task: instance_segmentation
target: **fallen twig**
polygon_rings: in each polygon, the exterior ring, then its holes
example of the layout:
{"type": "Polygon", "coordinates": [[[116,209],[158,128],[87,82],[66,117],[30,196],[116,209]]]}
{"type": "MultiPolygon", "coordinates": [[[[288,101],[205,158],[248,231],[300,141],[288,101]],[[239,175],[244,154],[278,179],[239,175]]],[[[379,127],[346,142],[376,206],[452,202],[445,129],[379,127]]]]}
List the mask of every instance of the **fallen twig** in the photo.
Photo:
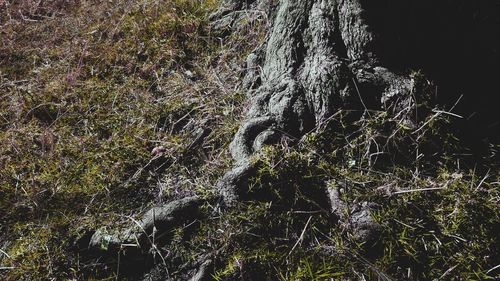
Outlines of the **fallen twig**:
{"type": "Polygon", "coordinates": [[[289,256],[291,255],[294,250],[303,240],[305,233],[310,222],[312,218],[312,216],[311,215],[305,225],[299,238],[294,245],[290,251],[288,255],[289,256]]]}
{"type": "Polygon", "coordinates": [[[406,190],[394,192],[393,194],[399,194],[415,192],[419,192],[428,191],[439,190],[446,189],[442,187],[438,187],[436,188],[428,188],[418,189],[406,190]]]}

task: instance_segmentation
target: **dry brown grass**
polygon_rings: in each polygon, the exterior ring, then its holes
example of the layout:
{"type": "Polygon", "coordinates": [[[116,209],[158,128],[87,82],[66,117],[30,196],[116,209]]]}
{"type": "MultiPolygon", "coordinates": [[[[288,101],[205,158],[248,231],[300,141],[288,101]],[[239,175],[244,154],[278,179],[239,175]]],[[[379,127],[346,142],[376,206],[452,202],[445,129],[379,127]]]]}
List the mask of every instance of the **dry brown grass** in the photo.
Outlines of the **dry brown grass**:
{"type": "Polygon", "coordinates": [[[207,16],[215,6],[215,1],[190,0],[144,1],[0,1],[0,247],[6,254],[0,253],[0,275],[9,280],[80,278],[97,274],[114,275],[106,264],[83,266],[77,255],[67,249],[86,230],[112,221],[124,213],[138,213],[149,205],[192,193],[204,194],[211,191],[213,183],[229,164],[226,148],[238,125],[243,95],[234,90],[238,78],[234,74],[234,66],[242,59],[241,44],[237,55],[212,38],[207,23],[207,16]]]}

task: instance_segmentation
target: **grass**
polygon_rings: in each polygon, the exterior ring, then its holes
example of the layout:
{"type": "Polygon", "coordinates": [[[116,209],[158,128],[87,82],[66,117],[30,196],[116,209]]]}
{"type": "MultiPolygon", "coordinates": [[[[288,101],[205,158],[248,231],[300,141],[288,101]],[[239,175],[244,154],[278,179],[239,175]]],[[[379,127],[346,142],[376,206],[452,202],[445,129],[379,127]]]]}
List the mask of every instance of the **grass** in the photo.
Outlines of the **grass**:
{"type": "MultiPolygon", "coordinates": [[[[0,1],[0,250],[0,278],[7,280],[107,280],[123,278],[116,259],[94,259],[75,249],[80,239],[96,228],[124,224],[150,206],[192,194],[209,195],[216,181],[231,165],[227,147],[239,125],[244,105],[245,94],[237,91],[238,75],[245,57],[265,36],[266,22],[259,18],[242,22],[239,31],[226,38],[216,38],[208,26],[208,16],[218,4],[214,1],[189,0],[145,1],[122,1],[109,2],[75,1],[0,1]]],[[[491,163],[475,166],[462,156],[464,149],[453,129],[452,117],[431,109],[425,98],[405,112],[375,111],[362,117],[363,112],[342,110],[303,139],[267,147],[254,158],[258,173],[250,180],[250,198],[225,214],[210,205],[204,206],[207,219],[175,229],[167,249],[157,251],[178,257],[167,264],[176,273],[178,265],[199,260],[206,252],[214,256],[214,280],[254,279],[259,280],[344,280],[357,279],[430,280],[492,280],[500,274],[497,266],[500,250],[497,235],[500,220],[498,175],[491,163]],[[331,214],[324,190],[345,185],[344,200],[348,202],[373,201],[381,206],[372,216],[381,226],[381,235],[372,249],[362,245],[331,214]],[[413,127],[401,117],[413,116],[415,109],[420,113],[413,127]]],[[[430,87],[420,73],[413,73],[425,93],[430,87]]]]}
{"type": "Polygon", "coordinates": [[[225,238],[217,237],[228,254],[216,275],[216,280],[231,280],[243,278],[253,278],[259,280],[335,280],[363,279],[370,280],[495,280],[498,276],[499,242],[496,233],[500,225],[498,174],[466,168],[466,160],[456,156],[462,148],[453,131],[449,117],[431,114],[418,124],[427,124],[425,130],[420,127],[408,128],[394,134],[400,128],[397,122],[390,122],[386,113],[375,114],[347,128],[344,124],[352,124],[350,116],[356,112],[338,112],[325,128],[300,140],[298,145],[266,147],[255,159],[258,169],[257,175],[251,180],[250,198],[259,200],[242,204],[236,212],[227,215],[229,221],[217,224],[228,226],[221,231],[232,234],[225,238]],[[375,202],[381,207],[371,214],[382,228],[374,244],[368,247],[358,242],[349,228],[336,224],[329,211],[329,203],[324,200],[324,189],[344,185],[343,199],[347,202],[375,202]],[[418,148],[430,153],[417,158],[399,157],[396,162],[378,159],[383,163],[376,163],[367,152],[377,148],[384,147],[394,155],[396,151],[413,156],[418,148]],[[392,138],[378,138],[378,144],[373,143],[373,135],[367,131],[392,138]],[[345,135],[353,137],[346,143],[345,135]]]}
{"type": "Polygon", "coordinates": [[[7,280],[72,279],[96,277],[103,272],[113,275],[104,263],[93,267],[81,265],[80,257],[68,250],[75,241],[88,230],[117,219],[123,214],[138,213],[149,205],[194,192],[203,194],[228,165],[222,156],[236,128],[242,94],[224,90],[221,86],[229,87],[234,83],[225,63],[229,56],[211,39],[207,25],[207,16],[217,4],[213,1],[172,0],[168,1],[120,1],[108,2],[78,1],[28,2],[2,1],[0,16],[0,216],[1,226],[0,245],[7,255],[0,255],[0,265],[9,268],[0,272],[7,280]],[[201,128],[205,130],[201,142],[195,142],[201,128]],[[179,178],[190,179],[188,186],[182,186],[179,178]]]}

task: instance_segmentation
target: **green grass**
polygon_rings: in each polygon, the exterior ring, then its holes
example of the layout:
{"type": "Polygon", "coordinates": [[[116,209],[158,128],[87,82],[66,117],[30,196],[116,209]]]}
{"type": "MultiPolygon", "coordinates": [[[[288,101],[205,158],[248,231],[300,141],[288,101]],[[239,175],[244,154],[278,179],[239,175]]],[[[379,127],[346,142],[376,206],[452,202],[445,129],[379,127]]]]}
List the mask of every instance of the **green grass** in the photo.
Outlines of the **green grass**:
{"type": "Polygon", "coordinates": [[[440,149],[418,159],[404,158],[404,163],[387,161],[377,164],[366,157],[366,152],[377,146],[373,143],[367,144],[366,140],[372,137],[364,131],[381,133],[380,128],[391,131],[399,129],[396,121],[392,127],[385,118],[374,116],[349,128],[342,128],[350,119],[349,112],[340,112],[324,130],[309,136],[293,147],[274,146],[265,148],[255,159],[259,171],[251,182],[250,193],[259,201],[241,205],[237,211],[227,215],[229,221],[218,225],[228,225],[223,230],[231,236],[224,238],[218,237],[216,241],[226,241],[218,247],[227,247],[227,264],[222,264],[216,274],[217,280],[232,280],[250,275],[259,280],[320,280],[339,280],[363,278],[370,280],[389,278],[393,280],[494,280],[498,275],[496,268],[500,252],[497,232],[500,226],[498,174],[484,170],[464,169],[466,161],[456,156],[461,146],[452,133],[449,119],[442,116],[423,118],[421,125],[434,118],[427,129],[419,131],[419,142],[412,142],[419,127],[401,132],[386,140],[391,144],[384,146],[381,138],[378,147],[384,147],[413,155],[416,150],[423,147],[440,149]],[[374,202],[382,206],[372,214],[381,227],[381,232],[374,245],[368,248],[353,237],[350,229],[337,224],[329,214],[324,189],[335,187],[341,182],[344,186],[343,200],[347,202],[374,202]],[[350,145],[346,145],[345,135],[351,135],[350,145]],[[357,136],[345,133],[358,130],[357,136]],[[260,273],[252,272],[253,268],[258,268],[260,273]],[[300,247],[293,248],[300,239],[300,247]],[[435,136],[436,129],[441,133],[435,136]]]}
{"type": "MultiPolygon", "coordinates": [[[[130,1],[109,2],[75,1],[53,1],[41,4],[25,1],[0,4],[0,250],[0,279],[5,280],[109,280],[118,278],[116,259],[91,259],[73,248],[75,242],[90,231],[105,226],[112,228],[129,222],[128,215],[136,216],[152,205],[193,194],[210,195],[218,178],[231,166],[227,147],[238,127],[244,107],[245,94],[235,91],[239,78],[235,74],[247,55],[265,36],[265,22],[259,20],[241,22],[241,29],[221,42],[210,33],[207,17],[218,3],[200,0],[130,1]],[[202,142],[196,141],[201,132],[202,142]]],[[[195,261],[207,252],[216,255],[214,280],[231,280],[254,277],[258,280],[323,280],[376,279],[386,275],[396,280],[486,280],[498,277],[499,243],[497,234],[500,220],[498,174],[493,165],[471,166],[460,154],[464,151],[453,130],[452,120],[431,110],[424,101],[416,107],[421,117],[414,128],[396,118],[395,112],[371,112],[371,118],[360,118],[361,112],[341,110],[326,124],[293,145],[284,143],[267,147],[253,158],[258,172],[250,180],[249,200],[222,215],[208,205],[204,209],[209,219],[175,230],[168,250],[179,258],[173,264],[195,261]],[[373,249],[367,249],[331,216],[324,190],[345,183],[344,201],[376,201],[381,207],[372,215],[382,228],[381,235],[373,249]]]]}
{"type": "MultiPolygon", "coordinates": [[[[223,153],[237,126],[238,108],[243,96],[236,92],[221,92],[220,78],[230,85],[231,81],[214,76],[215,70],[210,66],[220,58],[221,49],[210,38],[207,26],[207,15],[216,6],[214,1],[174,1],[124,1],[95,3],[90,1],[33,4],[19,3],[1,4],[0,87],[0,210],[1,231],[0,246],[9,254],[0,256],[1,266],[12,268],[0,272],[7,280],[24,279],[28,280],[47,279],[80,278],[92,276],[93,268],[77,267],[80,258],[68,250],[74,240],[87,231],[114,219],[125,213],[138,212],[150,204],[178,196],[173,188],[177,183],[166,184],[162,167],[174,175],[189,172],[189,177],[197,177],[197,192],[206,192],[210,182],[219,175],[228,164],[215,158],[223,153]],[[210,129],[200,148],[192,145],[199,127],[210,129]],[[202,177],[198,173],[208,162],[214,168],[202,177]],[[155,147],[161,147],[162,155],[150,154],[155,147]],[[193,78],[186,74],[188,70],[197,77],[193,78]]],[[[189,185],[184,192],[194,192],[189,185]]]]}

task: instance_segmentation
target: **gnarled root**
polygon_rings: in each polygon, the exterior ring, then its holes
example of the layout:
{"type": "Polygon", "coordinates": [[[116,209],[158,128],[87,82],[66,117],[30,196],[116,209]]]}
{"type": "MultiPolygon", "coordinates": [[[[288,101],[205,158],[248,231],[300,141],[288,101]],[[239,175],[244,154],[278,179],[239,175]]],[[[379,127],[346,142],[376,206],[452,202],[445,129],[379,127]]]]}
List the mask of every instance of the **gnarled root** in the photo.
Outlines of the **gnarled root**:
{"type": "Polygon", "coordinates": [[[361,243],[365,243],[366,248],[372,246],[381,230],[380,225],[374,220],[372,215],[373,211],[379,208],[377,204],[369,202],[354,203],[350,202],[346,202],[341,198],[341,194],[345,190],[340,186],[328,187],[327,192],[330,200],[332,213],[338,217],[341,225],[347,229],[355,240],[361,243]]]}
{"type": "Polygon", "coordinates": [[[180,225],[185,222],[194,219],[198,216],[200,206],[206,201],[201,198],[197,197],[189,197],[174,201],[163,206],[153,208],[143,215],[142,219],[138,221],[133,221],[132,226],[122,230],[109,231],[104,228],[97,230],[90,239],[89,248],[98,251],[117,251],[131,247],[145,252],[155,245],[156,240],[160,239],[171,230],[175,227],[180,225]]]}

